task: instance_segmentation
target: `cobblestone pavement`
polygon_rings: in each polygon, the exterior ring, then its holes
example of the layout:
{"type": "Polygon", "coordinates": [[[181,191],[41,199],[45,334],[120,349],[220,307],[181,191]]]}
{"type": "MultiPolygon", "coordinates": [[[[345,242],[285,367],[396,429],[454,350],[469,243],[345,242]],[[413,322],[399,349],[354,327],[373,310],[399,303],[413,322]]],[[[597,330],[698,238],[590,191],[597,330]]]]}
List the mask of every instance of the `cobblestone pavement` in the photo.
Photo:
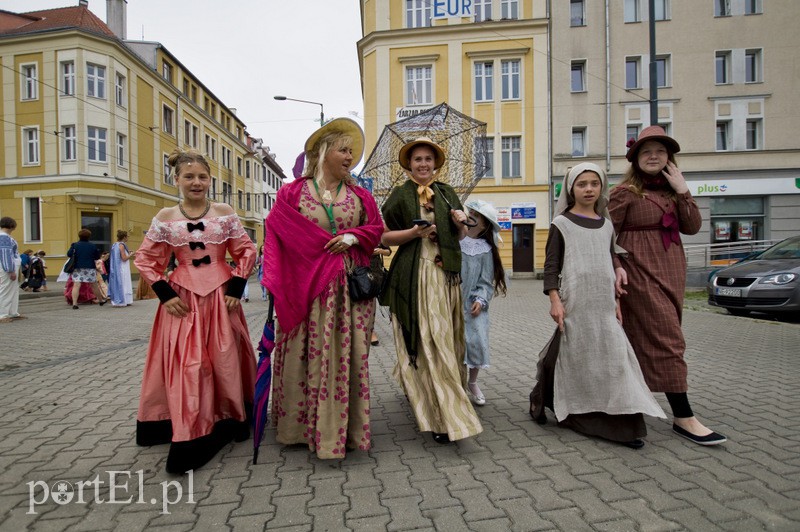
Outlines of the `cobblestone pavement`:
{"type": "MultiPolygon", "coordinates": [[[[579,435],[550,423],[541,427],[529,419],[527,397],[532,385],[535,358],[553,329],[539,281],[513,281],[510,296],[496,300],[491,309],[493,366],[480,374],[487,405],[479,409],[485,432],[474,438],[442,447],[418,432],[404,396],[390,375],[394,357],[388,320],[382,315],[377,324],[382,343],[371,352],[373,450],[351,453],[342,461],[320,461],[304,448],[275,445],[274,432],[268,429],[257,466],[251,463],[252,441],[231,445],[191,477],[173,477],[163,472],[167,446],[137,447],[134,440],[135,417],[145,350],[156,302],[144,300],[124,309],[90,306],[74,312],[59,298],[22,302],[22,311],[30,318],[0,326],[0,530],[254,530],[675,530],[800,530],[800,326],[691,310],[685,313],[691,398],[696,411],[707,424],[731,438],[726,445],[704,449],[674,435],[667,421],[648,419],[647,446],[639,451],[579,435]]],[[[266,303],[254,299],[244,305],[254,341],[266,315],[266,303]]]]}

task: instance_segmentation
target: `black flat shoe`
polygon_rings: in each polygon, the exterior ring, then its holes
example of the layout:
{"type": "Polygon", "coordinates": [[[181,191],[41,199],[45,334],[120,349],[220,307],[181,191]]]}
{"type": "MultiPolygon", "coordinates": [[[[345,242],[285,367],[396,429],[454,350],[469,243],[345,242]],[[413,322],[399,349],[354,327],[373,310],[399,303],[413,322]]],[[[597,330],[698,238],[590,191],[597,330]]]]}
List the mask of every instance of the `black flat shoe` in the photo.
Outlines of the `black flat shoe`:
{"type": "Polygon", "coordinates": [[[714,446],[726,442],[727,438],[719,433],[713,432],[704,436],[698,436],[682,428],[675,424],[673,424],[672,430],[679,435],[697,444],[705,446],[714,446]]]}
{"type": "Polygon", "coordinates": [[[451,442],[447,433],[433,433],[433,440],[437,443],[442,444],[446,444],[451,442]]]}
{"type": "Polygon", "coordinates": [[[372,342],[371,340],[371,345],[374,346],[378,346],[379,344],[379,340],[373,340],[372,342]]]}
{"type": "Polygon", "coordinates": [[[79,309],[78,305],[74,305],[73,304],[72,309],[79,309]]]}
{"type": "Polygon", "coordinates": [[[622,445],[632,449],[637,449],[637,450],[642,448],[645,446],[645,442],[642,439],[638,439],[638,438],[633,440],[624,442],[620,442],[622,445]]]}
{"type": "Polygon", "coordinates": [[[529,395],[530,403],[529,410],[529,414],[536,423],[540,425],[545,425],[547,422],[547,418],[544,412],[538,416],[534,413],[534,396],[533,392],[529,395]]]}

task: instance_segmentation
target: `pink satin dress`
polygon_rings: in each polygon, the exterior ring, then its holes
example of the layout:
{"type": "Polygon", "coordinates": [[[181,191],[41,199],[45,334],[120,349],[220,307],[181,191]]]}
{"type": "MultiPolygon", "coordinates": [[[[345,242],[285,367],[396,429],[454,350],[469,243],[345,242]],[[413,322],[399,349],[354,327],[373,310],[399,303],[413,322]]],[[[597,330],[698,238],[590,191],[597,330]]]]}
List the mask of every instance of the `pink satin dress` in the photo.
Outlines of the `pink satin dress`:
{"type": "Polygon", "coordinates": [[[182,318],[171,316],[160,304],[156,313],[146,359],[137,420],[141,423],[172,420],[172,442],[188,441],[210,434],[216,422],[228,419],[246,421],[246,405],[252,405],[256,371],[256,358],[242,308],[229,312],[225,304],[226,286],[232,276],[247,278],[255,263],[256,249],[236,215],[190,220],[153,221],[142,245],[138,250],[134,262],[144,280],[151,284],[166,279],[165,273],[171,253],[175,253],[178,265],[168,280],[169,284],[190,309],[189,314],[182,318]],[[233,270],[226,261],[226,252],[237,265],[233,270]],[[203,231],[193,227],[200,222],[204,227],[203,231]]]}

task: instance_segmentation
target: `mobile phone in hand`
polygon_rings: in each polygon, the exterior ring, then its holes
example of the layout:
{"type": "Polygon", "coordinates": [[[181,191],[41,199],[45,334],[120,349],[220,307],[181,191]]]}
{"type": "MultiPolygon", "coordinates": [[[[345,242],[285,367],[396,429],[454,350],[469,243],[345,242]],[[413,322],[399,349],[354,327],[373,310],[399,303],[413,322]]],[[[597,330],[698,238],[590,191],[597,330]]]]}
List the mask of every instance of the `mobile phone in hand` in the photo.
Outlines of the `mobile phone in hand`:
{"type": "Polygon", "coordinates": [[[430,222],[424,219],[415,219],[411,221],[413,225],[427,227],[433,224],[430,223],[430,222]]]}

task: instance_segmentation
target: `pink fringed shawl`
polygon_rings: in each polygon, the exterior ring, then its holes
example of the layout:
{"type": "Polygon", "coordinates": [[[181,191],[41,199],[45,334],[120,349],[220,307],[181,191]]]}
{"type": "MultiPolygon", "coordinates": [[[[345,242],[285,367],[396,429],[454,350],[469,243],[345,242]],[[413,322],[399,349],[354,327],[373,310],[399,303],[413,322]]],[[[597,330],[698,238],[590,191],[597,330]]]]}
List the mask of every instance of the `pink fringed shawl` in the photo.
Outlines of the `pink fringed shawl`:
{"type": "MultiPolygon", "coordinates": [[[[270,292],[274,299],[275,311],[283,331],[288,335],[308,316],[313,301],[321,296],[327,286],[338,278],[338,282],[344,282],[346,272],[342,255],[328,253],[323,247],[332,238],[331,234],[307,218],[298,211],[300,196],[304,179],[298,179],[280,189],[276,203],[265,221],[264,264],[262,283],[270,292]]],[[[361,200],[366,213],[366,222],[358,227],[344,230],[339,233],[353,233],[360,242],[348,252],[357,265],[367,265],[374,249],[378,244],[383,231],[383,223],[374,199],[367,190],[357,186],[348,186],[361,200]]]]}

